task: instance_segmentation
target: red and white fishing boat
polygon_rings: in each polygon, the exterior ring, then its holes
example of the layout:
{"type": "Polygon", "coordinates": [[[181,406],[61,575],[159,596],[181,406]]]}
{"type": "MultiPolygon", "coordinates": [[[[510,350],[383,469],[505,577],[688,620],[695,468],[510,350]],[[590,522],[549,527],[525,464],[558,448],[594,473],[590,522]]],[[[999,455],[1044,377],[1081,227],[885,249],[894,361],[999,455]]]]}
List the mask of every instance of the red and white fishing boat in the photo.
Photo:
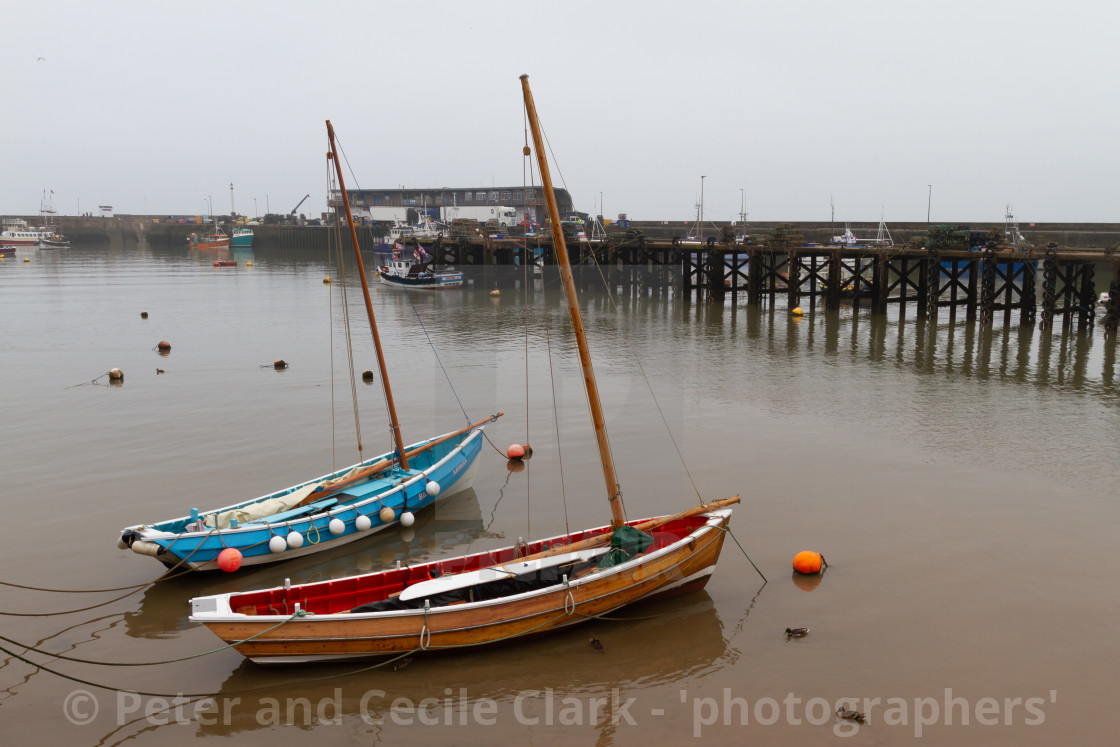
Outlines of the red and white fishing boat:
{"type": "Polygon", "coordinates": [[[228,249],[230,246],[230,239],[228,235],[224,233],[216,221],[212,225],[209,233],[203,234],[192,233],[188,238],[190,248],[203,250],[222,249],[228,249]]]}
{"type": "MultiPolygon", "coordinates": [[[[192,598],[190,620],[203,624],[245,656],[262,663],[299,662],[383,656],[493,644],[561,629],[641,600],[703,588],[717,565],[736,497],[693,507],[677,514],[641,521],[626,521],[601,406],[537,118],[527,76],[521,76],[523,94],[549,210],[557,259],[567,297],[597,441],[611,517],[610,525],[480,553],[328,581],[192,598]]],[[[330,153],[335,152],[333,127],[327,122],[330,153]]]]}

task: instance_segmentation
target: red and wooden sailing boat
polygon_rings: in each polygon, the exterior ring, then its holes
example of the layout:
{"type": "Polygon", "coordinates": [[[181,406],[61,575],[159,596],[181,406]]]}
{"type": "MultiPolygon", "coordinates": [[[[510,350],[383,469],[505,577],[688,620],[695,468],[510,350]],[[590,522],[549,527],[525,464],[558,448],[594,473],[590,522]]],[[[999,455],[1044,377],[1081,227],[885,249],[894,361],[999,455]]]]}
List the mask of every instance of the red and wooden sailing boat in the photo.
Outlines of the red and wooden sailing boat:
{"type": "MultiPolygon", "coordinates": [[[[606,526],[486,552],[317,583],[193,598],[191,621],[200,622],[251,660],[268,663],[358,658],[492,644],[564,628],[640,600],[702,588],[716,567],[736,497],[701,505],[670,516],[630,522],[625,520],[596,384],[528,78],[521,75],[523,93],[548,204],[556,252],[575,333],[596,434],[612,522],[606,526]]],[[[333,129],[326,123],[333,153],[333,129]]]]}

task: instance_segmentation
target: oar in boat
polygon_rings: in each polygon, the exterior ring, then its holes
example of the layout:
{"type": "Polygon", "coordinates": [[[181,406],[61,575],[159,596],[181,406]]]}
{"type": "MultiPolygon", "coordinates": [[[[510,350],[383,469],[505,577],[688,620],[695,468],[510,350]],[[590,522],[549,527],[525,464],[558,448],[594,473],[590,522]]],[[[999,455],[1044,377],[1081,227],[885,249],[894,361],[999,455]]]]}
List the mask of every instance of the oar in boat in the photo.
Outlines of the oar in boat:
{"type": "MultiPolygon", "coordinates": [[[[504,579],[571,562],[582,562],[605,553],[609,548],[605,546],[611,540],[611,532],[567,545],[554,548],[520,558],[516,562],[499,564],[462,573],[449,575],[412,584],[400,593],[399,600],[404,601],[432,596],[445,592],[504,579]]],[[[640,531],[647,531],[675,521],[735,504],[740,500],[738,495],[688,509],[673,515],[649,520],[633,526],[640,531]]]]}
{"type": "MultiPolygon", "coordinates": [[[[295,506],[299,507],[320,500],[331,493],[336,492],[388,468],[398,462],[396,458],[381,460],[358,471],[331,481],[326,481],[318,486],[311,494],[295,506]]],[[[419,454],[473,429],[493,421],[502,416],[504,412],[499,412],[491,417],[464,427],[406,452],[406,459],[410,459],[419,454]]]]}
{"type": "Polygon", "coordinates": [[[519,576],[538,571],[544,568],[573,563],[583,562],[606,553],[609,548],[600,547],[573,552],[497,565],[457,574],[449,575],[420,582],[409,586],[398,596],[402,602],[435,595],[467,587],[484,584],[519,576]]]}

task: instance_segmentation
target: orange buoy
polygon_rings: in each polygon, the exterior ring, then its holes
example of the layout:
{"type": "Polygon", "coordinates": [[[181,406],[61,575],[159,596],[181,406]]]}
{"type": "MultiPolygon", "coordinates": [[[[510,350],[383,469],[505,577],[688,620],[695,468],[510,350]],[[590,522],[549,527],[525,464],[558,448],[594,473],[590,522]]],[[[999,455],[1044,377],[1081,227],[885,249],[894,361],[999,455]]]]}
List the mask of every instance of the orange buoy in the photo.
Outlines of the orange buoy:
{"type": "Polygon", "coordinates": [[[525,448],[519,444],[512,444],[507,448],[506,457],[512,460],[521,460],[525,455],[525,448]]]}
{"type": "Polygon", "coordinates": [[[362,372],[362,381],[369,382],[373,381],[373,374],[372,370],[367,369],[362,372]]]}
{"type": "Polygon", "coordinates": [[[237,548],[226,548],[218,554],[217,562],[220,569],[227,572],[233,572],[239,569],[242,563],[242,554],[237,548]]]}
{"type": "Polygon", "coordinates": [[[282,359],[277,359],[273,364],[275,370],[282,370],[287,368],[288,364],[282,359]]]}
{"type": "Polygon", "coordinates": [[[142,319],[147,319],[148,317],[148,312],[146,311],[142,311],[141,314],[140,313],[142,319]]]}
{"type": "Polygon", "coordinates": [[[124,376],[122,371],[118,368],[113,368],[108,371],[109,377],[111,381],[123,381],[124,376]]]}
{"type": "Polygon", "coordinates": [[[521,446],[524,450],[524,454],[523,459],[529,459],[533,456],[533,451],[529,443],[521,446]]]}
{"type": "Polygon", "coordinates": [[[172,348],[168,341],[160,341],[157,346],[158,350],[163,351],[168,351],[172,348]]]}
{"type": "Polygon", "coordinates": [[[799,573],[804,574],[812,574],[819,573],[822,567],[822,563],[823,559],[821,554],[813,551],[802,551],[797,554],[793,561],[793,569],[799,573]]]}

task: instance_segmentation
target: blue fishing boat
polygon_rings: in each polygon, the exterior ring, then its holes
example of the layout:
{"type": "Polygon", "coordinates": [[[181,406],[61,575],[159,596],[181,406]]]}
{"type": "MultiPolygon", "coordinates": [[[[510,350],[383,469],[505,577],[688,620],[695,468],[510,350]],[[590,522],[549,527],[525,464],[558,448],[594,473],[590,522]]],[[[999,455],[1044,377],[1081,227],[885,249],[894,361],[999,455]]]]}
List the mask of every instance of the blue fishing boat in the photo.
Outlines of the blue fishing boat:
{"type": "Polygon", "coordinates": [[[254,236],[253,229],[246,227],[232,228],[229,244],[230,248],[251,248],[253,243],[254,236]]]}
{"type": "MultiPolygon", "coordinates": [[[[405,446],[393,398],[358,241],[339,163],[333,158],[343,202],[384,391],[384,397],[395,448],[389,452],[341,470],[268,494],[213,510],[191,509],[188,515],[156,523],[125,527],[120,536],[118,547],[155,558],[171,569],[236,571],[243,566],[263,564],[306,555],[360,539],[393,524],[412,526],[415,513],[439,499],[468,489],[473,482],[485,424],[494,421],[501,413],[444,435],[405,446]]],[[[333,151],[333,130],[329,139],[333,151]]]]}
{"type": "Polygon", "coordinates": [[[298,557],[358,540],[396,523],[409,527],[415,513],[441,499],[458,493],[472,486],[482,442],[482,428],[495,417],[425,442],[414,444],[406,449],[406,469],[393,451],[338,471],[250,500],[212,510],[191,509],[189,515],[151,524],[128,527],[122,531],[119,546],[155,558],[171,569],[217,570],[219,553],[231,547],[240,552],[240,566],[258,565],[298,557]]]}

